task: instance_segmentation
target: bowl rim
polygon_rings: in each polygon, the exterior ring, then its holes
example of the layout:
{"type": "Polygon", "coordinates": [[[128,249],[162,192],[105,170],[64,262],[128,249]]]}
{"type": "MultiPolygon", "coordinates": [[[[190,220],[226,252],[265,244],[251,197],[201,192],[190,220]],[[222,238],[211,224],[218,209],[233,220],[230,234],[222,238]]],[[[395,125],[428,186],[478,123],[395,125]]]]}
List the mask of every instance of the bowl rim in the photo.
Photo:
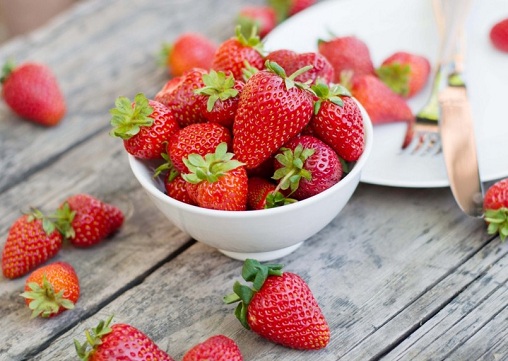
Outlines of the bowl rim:
{"type": "Polygon", "coordinates": [[[371,120],[366,111],[360,103],[356,101],[360,108],[364,123],[365,140],[363,153],[355,164],[352,170],[342,179],[336,184],[320,193],[306,199],[280,207],[258,210],[234,211],[229,211],[210,209],[188,204],[169,197],[154,184],[154,182],[138,173],[138,167],[146,167],[143,160],[127,154],[129,163],[131,170],[144,189],[159,200],[163,202],[187,212],[196,213],[205,216],[223,218],[221,217],[234,218],[255,218],[259,217],[272,216],[282,212],[287,212],[312,205],[314,203],[318,202],[323,198],[328,197],[329,194],[347,186],[349,180],[355,177],[360,177],[360,173],[368,159],[373,146],[373,126],[371,120]]]}

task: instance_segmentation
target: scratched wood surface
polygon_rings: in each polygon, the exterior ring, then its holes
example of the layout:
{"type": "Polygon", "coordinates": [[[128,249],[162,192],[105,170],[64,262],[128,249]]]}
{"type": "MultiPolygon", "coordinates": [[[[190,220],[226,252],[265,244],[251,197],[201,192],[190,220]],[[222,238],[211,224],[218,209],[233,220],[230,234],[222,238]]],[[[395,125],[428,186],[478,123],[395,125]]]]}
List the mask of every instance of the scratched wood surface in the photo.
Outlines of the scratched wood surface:
{"type": "Polygon", "coordinates": [[[29,206],[51,209],[72,193],[87,192],[121,207],[128,214],[124,227],[106,242],[89,250],[78,250],[66,245],[55,259],[68,261],[75,266],[81,281],[82,294],[75,309],[50,320],[31,319],[20,295],[26,278],[12,280],[0,279],[0,360],[76,360],[72,339],[84,339],[83,331],[114,313],[116,322],[127,322],[141,329],[178,361],[192,345],[220,332],[236,340],[247,360],[508,360],[506,321],[507,317],[508,246],[497,238],[486,236],[484,222],[464,216],[456,206],[449,189],[402,189],[360,184],[350,202],[333,222],[292,254],[281,259],[287,270],[298,273],[309,283],[332,329],[332,338],[328,348],[315,352],[294,351],[272,344],[243,329],[233,315],[233,306],[223,305],[222,298],[240,277],[241,262],[230,259],[210,247],[194,242],[158,213],[132,175],[121,142],[109,136],[109,109],[118,95],[132,96],[140,91],[153,95],[167,79],[165,71],[156,66],[155,57],[162,41],[170,41],[185,30],[200,31],[219,41],[231,36],[234,17],[241,5],[263,1],[228,1],[200,0],[200,6],[189,7],[189,1],[123,0],[81,2],[43,29],[0,46],[0,58],[32,59],[44,61],[55,69],[68,100],[69,112],[61,125],[53,129],[43,129],[19,120],[1,103],[0,110],[0,247],[4,243],[10,224],[29,206]]]}

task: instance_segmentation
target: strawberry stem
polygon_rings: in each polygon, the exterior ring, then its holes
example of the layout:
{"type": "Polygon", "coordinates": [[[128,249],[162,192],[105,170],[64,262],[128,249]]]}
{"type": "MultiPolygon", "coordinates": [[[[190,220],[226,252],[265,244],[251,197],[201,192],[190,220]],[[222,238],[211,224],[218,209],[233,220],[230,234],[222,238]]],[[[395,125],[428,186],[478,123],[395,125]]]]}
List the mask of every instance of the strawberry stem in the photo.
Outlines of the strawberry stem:
{"type": "Polygon", "coordinates": [[[142,126],[150,126],[153,124],[153,120],[150,116],[154,110],[149,104],[149,101],[144,94],[140,93],[135,96],[133,103],[126,97],[121,96],[116,99],[115,104],[116,108],[110,109],[110,114],[112,115],[111,124],[113,128],[110,133],[110,135],[126,140],[139,133],[142,126]]]}
{"type": "Polygon", "coordinates": [[[485,212],[484,219],[488,224],[487,232],[492,235],[499,234],[502,241],[505,241],[508,236],[508,208],[503,207],[495,210],[491,209],[487,209],[485,212]]]}
{"type": "Polygon", "coordinates": [[[29,291],[21,292],[21,296],[32,301],[29,302],[29,307],[32,311],[31,318],[34,318],[38,316],[45,318],[57,313],[61,306],[67,309],[74,309],[74,303],[63,296],[64,290],[55,293],[53,285],[48,281],[45,275],[43,275],[42,286],[35,282],[28,283],[29,291]]]}

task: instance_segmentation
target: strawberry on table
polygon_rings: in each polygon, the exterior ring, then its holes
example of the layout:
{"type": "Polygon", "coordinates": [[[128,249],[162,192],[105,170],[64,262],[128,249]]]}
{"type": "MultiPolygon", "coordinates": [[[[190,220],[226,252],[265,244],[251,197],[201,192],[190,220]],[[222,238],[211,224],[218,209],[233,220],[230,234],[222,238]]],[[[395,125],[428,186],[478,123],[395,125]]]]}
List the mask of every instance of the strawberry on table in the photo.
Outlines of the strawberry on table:
{"type": "Polygon", "coordinates": [[[380,79],[392,89],[396,93],[406,98],[410,98],[421,91],[427,82],[429,78],[431,68],[430,63],[426,57],[421,55],[402,51],[398,51],[393,54],[384,60],[379,68],[376,69],[376,73],[380,79]]]}
{"type": "Polygon", "coordinates": [[[234,293],[224,297],[224,302],[228,304],[239,302],[235,314],[244,327],[251,330],[260,336],[272,342],[291,348],[308,350],[326,348],[330,338],[330,330],[325,318],[314,296],[305,281],[298,274],[282,271],[283,266],[279,264],[260,264],[257,260],[247,259],[244,263],[241,276],[248,282],[253,282],[251,288],[236,281],[233,288],[234,293]]]}
{"type": "Polygon", "coordinates": [[[256,31],[261,39],[263,38],[277,26],[277,16],[275,11],[272,7],[265,5],[252,5],[248,6],[244,6],[239,13],[236,21],[238,25],[240,25],[243,35],[248,36],[256,31]]]}
{"type": "Polygon", "coordinates": [[[235,341],[224,335],[215,335],[196,345],[186,352],[181,361],[242,361],[243,357],[239,348],[235,341]]]}
{"type": "Polygon", "coordinates": [[[313,110],[313,95],[305,85],[294,80],[299,75],[309,69],[305,67],[287,76],[283,68],[276,63],[267,61],[266,69],[255,73],[247,82],[241,94],[236,116],[233,126],[233,151],[238,160],[244,163],[247,169],[255,168],[261,164],[290,139],[302,131],[311,119],[313,110]]]}
{"type": "Polygon", "coordinates": [[[3,74],[0,80],[2,84],[2,95],[5,101],[12,111],[21,117],[44,126],[53,126],[59,123],[66,113],[66,102],[57,79],[49,67],[45,64],[33,62],[27,62],[17,66],[13,61],[8,61],[3,68],[3,74]]]}
{"type": "Polygon", "coordinates": [[[206,70],[210,69],[212,62],[212,58],[216,50],[217,46],[212,40],[201,34],[193,32],[187,32],[178,36],[172,44],[163,44],[161,56],[163,62],[167,67],[169,72],[172,76],[177,77],[182,75],[193,68],[201,68],[206,70]]]}
{"type": "Polygon", "coordinates": [[[312,131],[315,133],[317,137],[326,143],[343,159],[348,162],[357,161],[363,153],[365,143],[365,139],[363,119],[359,106],[351,96],[348,90],[340,85],[333,85],[330,87],[324,84],[318,84],[312,87],[319,99],[316,103],[314,116],[311,122],[312,131]]]}
{"type": "Polygon", "coordinates": [[[25,291],[21,295],[32,312],[31,317],[34,318],[38,316],[45,318],[53,317],[69,309],[73,309],[75,304],[78,300],[80,293],[79,279],[73,267],[68,262],[55,262],[37,269],[30,274],[25,283],[25,291]]]}
{"type": "Polygon", "coordinates": [[[113,128],[110,133],[113,136],[123,139],[124,146],[128,153],[138,158],[145,159],[159,159],[164,151],[164,145],[172,134],[177,131],[179,127],[173,115],[169,109],[158,101],[147,99],[145,95],[140,93],[135,96],[133,103],[126,97],[118,97],[115,102],[116,107],[110,110],[112,116],[111,123],[113,128]]]}
{"type": "Polygon", "coordinates": [[[75,349],[79,358],[84,361],[128,360],[131,361],[175,361],[170,356],[156,345],[148,336],[138,329],[128,324],[123,323],[111,324],[113,316],[104,321],[100,321],[98,325],[94,328],[86,331],[86,340],[82,345],[78,340],[74,340],[75,349]]]}
{"type": "Polygon", "coordinates": [[[190,172],[181,175],[187,182],[187,190],[192,200],[199,206],[205,208],[230,211],[242,211],[246,210],[247,204],[248,182],[247,173],[242,163],[233,158],[234,154],[227,151],[227,143],[223,142],[218,145],[215,152],[206,154],[204,157],[198,154],[191,154],[183,161],[190,172]]]}
{"type": "Polygon", "coordinates": [[[30,214],[25,214],[18,218],[12,225],[9,231],[2,253],[2,269],[3,275],[7,278],[13,279],[24,275],[53,257],[59,252],[62,246],[63,237],[51,220],[40,211],[33,209],[30,214]]]}
{"type": "Polygon", "coordinates": [[[498,234],[503,242],[508,236],[508,178],[505,178],[494,183],[486,192],[483,203],[484,214],[484,218],[488,226],[488,234],[498,234]]]}
{"type": "Polygon", "coordinates": [[[495,48],[499,50],[504,52],[508,52],[508,18],[504,18],[506,19],[501,20],[494,24],[490,30],[489,35],[491,41],[495,48]]]}

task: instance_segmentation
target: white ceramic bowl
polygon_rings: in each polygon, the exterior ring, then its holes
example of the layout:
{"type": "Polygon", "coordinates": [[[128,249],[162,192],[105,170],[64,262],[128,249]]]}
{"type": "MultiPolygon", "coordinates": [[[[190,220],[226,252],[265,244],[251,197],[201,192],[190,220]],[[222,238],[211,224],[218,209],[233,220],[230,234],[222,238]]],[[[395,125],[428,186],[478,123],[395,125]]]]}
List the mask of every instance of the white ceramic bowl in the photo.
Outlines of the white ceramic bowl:
{"type": "Polygon", "coordinates": [[[336,217],[350,199],[360,180],[360,175],[370,153],[373,142],[372,122],[362,107],[366,139],[364,152],[349,174],[334,186],[319,194],[293,204],[270,209],[251,211],[221,211],[202,208],[183,203],[169,197],[164,193],[162,184],[158,184],[153,178],[153,165],[129,155],[129,162],[133,173],[159,210],[175,225],[194,239],[217,249],[224,254],[232,258],[242,260],[252,258],[262,261],[278,259],[294,251],[307,239],[321,230],[336,217]]]}

